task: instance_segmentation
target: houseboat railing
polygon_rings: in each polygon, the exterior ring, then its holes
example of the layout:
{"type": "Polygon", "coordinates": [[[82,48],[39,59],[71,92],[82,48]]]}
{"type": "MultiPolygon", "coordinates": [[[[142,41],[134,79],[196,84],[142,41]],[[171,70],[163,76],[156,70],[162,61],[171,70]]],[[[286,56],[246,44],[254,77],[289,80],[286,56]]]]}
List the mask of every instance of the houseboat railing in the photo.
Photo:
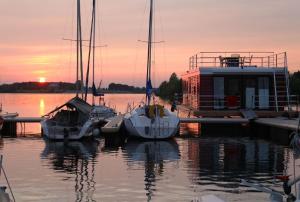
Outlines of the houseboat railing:
{"type": "MultiPolygon", "coordinates": [[[[190,94],[183,96],[183,104],[191,106],[196,109],[210,110],[233,109],[240,109],[247,108],[242,106],[242,102],[241,96],[216,95],[198,95],[200,96],[190,94]]],[[[260,96],[256,95],[257,96],[253,96],[252,101],[250,100],[248,104],[248,108],[258,110],[267,110],[278,111],[279,108],[281,112],[282,110],[289,111],[300,111],[300,97],[297,95],[290,95],[289,97],[290,103],[290,107],[289,107],[286,95],[281,95],[277,96],[277,102],[275,96],[269,95],[267,100],[264,105],[260,103],[260,99],[265,98],[261,94],[260,96]]],[[[243,100],[244,103],[243,106],[245,105],[246,100],[243,100]]]]}
{"type": "Polygon", "coordinates": [[[220,67],[253,67],[262,68],[260,67],[275,68],[280,67],[282,68],[287,66],[287,61],[286,52],[279,53],[269,52],[200,52],[189,58],[189,70],[196,70],[200,67],[211,67],[215,68],[220,67]]]}

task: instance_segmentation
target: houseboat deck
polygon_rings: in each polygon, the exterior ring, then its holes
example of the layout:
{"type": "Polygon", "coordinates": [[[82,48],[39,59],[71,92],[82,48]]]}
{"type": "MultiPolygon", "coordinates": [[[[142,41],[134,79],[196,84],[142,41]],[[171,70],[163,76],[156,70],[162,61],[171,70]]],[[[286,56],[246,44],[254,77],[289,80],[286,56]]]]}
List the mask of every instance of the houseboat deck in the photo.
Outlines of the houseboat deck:
{"type": "Polygon", "coordinates": [[[276,54],[273,52],[200,52],[193,56],[189,60],[189,69],[182,75],[183,85],[183,103],[195,109],[209,111],[250,109],[254,110],[275,111],[282,111],[295,105],[299,100],[297,96],[291,96],[289,90],[289,81],[287,59],[287,55],[285,52],[276,54]]]}

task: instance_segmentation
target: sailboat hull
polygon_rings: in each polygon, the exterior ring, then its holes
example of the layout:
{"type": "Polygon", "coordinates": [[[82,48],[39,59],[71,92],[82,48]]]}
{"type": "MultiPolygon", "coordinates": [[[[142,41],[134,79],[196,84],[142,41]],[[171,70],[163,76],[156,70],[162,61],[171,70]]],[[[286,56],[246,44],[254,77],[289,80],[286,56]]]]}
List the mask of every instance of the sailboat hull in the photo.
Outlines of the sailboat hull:
{"type": "Polygon", "coordinates": [[[73,140],[78,140],[83,138],[86,137],[92,136],[92,129],[94,128],[93,123],[92,121],[87,121],[82,127],[80,126],[71,127],[69,126],[62,126],[56,125],[58,126],[53,126],[53,121],[49,120],[51,119],[46,119],[41,122],[41,124],[43,135],[49,139],[54,140],[66,140],[64,139],[73,140]]]}
{"type": "Polygon", "coordinates": [[[167,115],[162,117],[161,117],[150,118],[143,114],[145,113],[140,113],[145,109],[139,109],[139,108],[130,113],[125,115],[124,119],[124,123],[128,133],[128,135],[140,138],[149,139],[165,139],[170,138],[176,135],[179,129],[179,118],[167,111],[167,115]]]}

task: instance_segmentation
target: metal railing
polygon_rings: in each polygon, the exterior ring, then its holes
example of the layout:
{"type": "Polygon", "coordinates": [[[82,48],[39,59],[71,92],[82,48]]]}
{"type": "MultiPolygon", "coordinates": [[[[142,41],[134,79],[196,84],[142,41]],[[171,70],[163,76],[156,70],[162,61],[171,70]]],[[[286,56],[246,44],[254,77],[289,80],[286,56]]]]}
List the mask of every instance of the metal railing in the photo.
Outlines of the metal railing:
{"type": "Polygon", "coordinates": [[[286,52],[279,53],[269,52],[200,52],[189,58],[189,70],[195,70],[200,67],[265,67],[269,68],[280,67],[282,68],[287,67],[287,61],[286,52]]]}
{"type": "Polygon", "coordinates": [[[294,111],[300,111],[300,97],[297,95],[289,95],[290,105],[290,110],[288,106],[287,96],[285,95],[277,96],[277,102],[274,95],[267,96],[269,99],[261,99],[265,96],[259,96],[257,95],[247,100],[245,98],[242,102],[241,96],[229,96],[225,95],[220,96],[212,95],[196,95],[188,94],[190,95],[185,94],[183,97],[183,104],[187,105],[196,109],[210,110],[227,109],[254,109],[261,110],[284,111],[282,110],[289,111],[287,110],[294,111]]]}

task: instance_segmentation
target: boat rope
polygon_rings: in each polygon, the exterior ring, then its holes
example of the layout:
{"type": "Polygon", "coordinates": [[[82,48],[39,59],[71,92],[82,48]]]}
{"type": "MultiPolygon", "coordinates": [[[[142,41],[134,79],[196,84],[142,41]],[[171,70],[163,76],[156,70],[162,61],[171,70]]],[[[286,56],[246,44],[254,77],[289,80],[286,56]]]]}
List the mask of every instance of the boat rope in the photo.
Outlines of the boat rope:
{"type": "MultiPolygon", "coordinates": [[[[12,197],[14,202],[16,201],[11,187],[7,176],[5,171],[2,165],[2,162],[0,165],[1,166],[0,171],[1,169],[3,173],[8,186],[12,197]]],[[[1,163],[2,161],[3,155],[2,157],[1,155],[1,163]]]]}

